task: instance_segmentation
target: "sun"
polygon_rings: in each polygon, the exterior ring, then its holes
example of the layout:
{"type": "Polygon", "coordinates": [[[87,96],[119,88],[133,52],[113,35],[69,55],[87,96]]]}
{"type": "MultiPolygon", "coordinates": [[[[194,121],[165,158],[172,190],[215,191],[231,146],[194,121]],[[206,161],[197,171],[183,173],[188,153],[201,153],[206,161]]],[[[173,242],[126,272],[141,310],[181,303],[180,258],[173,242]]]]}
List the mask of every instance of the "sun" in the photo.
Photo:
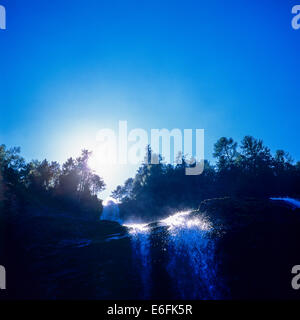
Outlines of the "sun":
{"type": "Polygon", "coordinates": [[[95,153],[93,152],[88,162],[88,166],[97,174],[104,178],[110,178],[116,174],[116,170],[117,166],[115,163],[109,161],[109,160],[104,162],[103,159],[99,153],[95,153]]]}

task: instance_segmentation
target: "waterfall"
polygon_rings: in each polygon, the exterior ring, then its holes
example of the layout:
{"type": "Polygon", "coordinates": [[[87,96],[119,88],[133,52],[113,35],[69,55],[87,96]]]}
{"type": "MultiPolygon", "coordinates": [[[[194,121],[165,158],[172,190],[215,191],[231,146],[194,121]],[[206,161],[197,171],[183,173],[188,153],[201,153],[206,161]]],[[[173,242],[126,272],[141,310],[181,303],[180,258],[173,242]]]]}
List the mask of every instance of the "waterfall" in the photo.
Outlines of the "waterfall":
{"type": "Polygon", "coordinates": [[[150,245],[151,247],[150,240],[150,234],[148,229],[146,225],[142,224],[125,224],[124,226],[128,227],[130,231],[129,232],[131,236],[132,252],[132,257],[134,268],[132,269],[136,270],[139,277],[138,279],[141,283],[141,293],[144,300],[150,298],[151,284],[151,268],[150,245]]]}
{"type": "Polygon", "coordinates": [[[277,200],[284,201],[289,204],[294,208],[300,208],[300,202],[299,200],[287,197],[273,197],[269,199],[273,200],[277,200]]]}
{"type": "Polygon", "coordinates": [[[119,223],[123,223],[122,222],[120,218],[120,214],[118,204],[113,200],[109,198],[109,199],[104,202],[104,204],[102,214],[100,218],[100,220],[106,220],[115,221],[119,223]]]}
{"type": "Polygon", "coordinates": [[[209,237],[210,225],[199,218],[187,218],[188,212],[180,212],[162,221],[169,227],[170,236],[168,244],[169,260],[167,267],[168,272],[173,280],[175,288],[182,299],[217,299],[217,291],[215,287],[216,276],[214,259],[214,243],[209,237]]]}
{"type": "MultiPolygon", "coordinates": [[[[151,298],[152,269],[152,265],[159,257],[153,257],[153,252],[152,247],[156,246],[156,252],[163,252],[162,255],[167,259],[162,259],[158,265],[168,276],[168,281],[171,281],[170,285],[164,283],[164,287],[171,286],[174,297],[185,299],[219,299],[217,285],[216,264],[214,260],[214,242],[210,236],[211,227],[209,223],[199,216],[192,217],[189,210],[183,212],[179,212],[161,221],[155,225],[137,224],[124,224],[128,228],[131,236],[133,255],[133,260],[138,274],[143,286],[143,292],[144,298],[151,298]],[[160,241],[156,241],[158,236],[160,241]],[[161,247],[157,251],[157,246],[161,247]]],[[[161,279],[163,283],[167,279],[161,279]]]]}

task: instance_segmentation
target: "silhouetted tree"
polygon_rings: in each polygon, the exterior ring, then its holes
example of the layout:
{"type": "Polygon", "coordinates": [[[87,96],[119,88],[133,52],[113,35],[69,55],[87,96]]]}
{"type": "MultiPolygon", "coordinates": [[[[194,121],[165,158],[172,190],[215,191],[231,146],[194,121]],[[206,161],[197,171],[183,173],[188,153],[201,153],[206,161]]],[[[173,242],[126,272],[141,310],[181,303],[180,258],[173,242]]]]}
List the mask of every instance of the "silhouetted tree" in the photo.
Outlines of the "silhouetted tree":
{"type": "Polygon", "coordinates": [[[49,162],[46,159],[42,161],[34,160],[28,163],[20,156],[20,148],[15,148],[7,149],[4,145],[0,145],[0,200],[3,205],[4,199],[12,199],[18,197],[26,197],[31,200],[35,198],[41,201],[48,199],[49,202],[75,207],[79,210],[83,210],[93,212],[99,217],[102,207],[102,203],[97,197],[99,193],[104,190],[105,186],[103,179],[94,173],[88,166],[88,160],[92,153],[83,149],[81,156],[76,159],[70,158],[60,167],[59,163],[55,162],[49,162]]]}
{"type": "Polygon", "coordinates": [[[175,164],[166,164],[160,155],[156,155],[158,164],[152,164],[148,161],[154,156],[150,146],[146,148],[145,160],[138,169],[134,178],[130,180],[130,189],[127,185],[128,179],[124,186],[119,186],[113,191],[112,196],[131,207],[142,208],[143,214],[152,214],[163,206],[197,206],[204,199],[223,196],[269,197],[271,195],[296,194],[300,195],[300,163],[294,164],[289,154],[282,150],[278,150],[273,157],[268,147],[264,146],[263,141],[250,136],[245,136],[242,140],[240,146],[231,138],[222,137],[215,143],[213,155],[216,159],[216,166],[211,165],[208,161],[205,161],[203,174],[196,176],[189,176],[185,175],[185,169],[194,165],[187,162],[183,154],[178,154],[175,164]]]}
{"type": "Polygon", "coordinates": [[[217,167],[219,171],[230,169],[235,163],[236,159],[238,155],[237,148],[237,143],[231,138],[222,137],[215,143],[213,156],[218,159],[217,160],[217,167]]]}

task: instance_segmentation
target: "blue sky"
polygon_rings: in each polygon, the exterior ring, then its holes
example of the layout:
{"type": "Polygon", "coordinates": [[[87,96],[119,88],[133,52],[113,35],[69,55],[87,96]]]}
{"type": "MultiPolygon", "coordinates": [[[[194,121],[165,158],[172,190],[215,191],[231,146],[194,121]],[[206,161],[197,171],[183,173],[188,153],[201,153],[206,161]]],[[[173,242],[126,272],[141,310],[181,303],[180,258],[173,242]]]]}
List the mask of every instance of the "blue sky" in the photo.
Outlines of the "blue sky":
{"type": "MultiPolygon", "coordinates": [[[[159,0],[144,1],[58,0],[0,0],[7,10],[7,30],[0,30],[0,142],[10,146],[21,146],[23,155],[29,160],[34,158],[64,161],[68,156],[77,156],[81,147],[87,147],[94,141],[97,130],[104,128],[116,128],[119,120],[127,120],[129,128],[182,128],[205,128],[206,158],[211,159],[213,144],[220,136],[230,136],[239,141],[244,135],[249,134],[262,139],[272,150],[283,149],[288,150],[294,159],[300,160],[299,140],[300,68],[300,30],[293,30],[291,26],[291,9],[298,1],[279,0],[241,1],[159,0]]],[[[115,185],[134,173],[135,167],[123,167],[110,170],[102,169],[108,185],[106,196],[115,185]]]]}

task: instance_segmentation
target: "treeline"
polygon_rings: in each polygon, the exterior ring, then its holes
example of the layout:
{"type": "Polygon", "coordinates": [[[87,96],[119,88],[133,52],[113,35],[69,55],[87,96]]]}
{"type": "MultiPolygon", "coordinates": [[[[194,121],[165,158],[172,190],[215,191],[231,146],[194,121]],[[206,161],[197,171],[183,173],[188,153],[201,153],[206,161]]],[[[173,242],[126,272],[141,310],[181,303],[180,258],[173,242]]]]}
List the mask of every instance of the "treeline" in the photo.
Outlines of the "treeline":
{"type": "MultiPolygon", "coordinates": [[[[273,155],[269,148],[264,145],[262,141],[246,135],[239,145],[231,138],[222,137],[214,144],[214,152],[215,164],[205,161],[203,174],[195,176],[189,176],[185,174],[187,168],[192,166],[186,159],[184,155],[179,155],[181,163],[173,164],[165,163],[160,155],[156,155],[158,159],[158,164],[150,164],[150,159],[154,157],[150,146],[147,147],[144,163],[139,167],[134,178],[127,179],[123,185],[116,188],[112,193],[112,197],[122,203],[121,211],[144,217],[160,215],[161,208],[174,208],[197,206],[204,199],[227,196],[245,197],[300,196],[300,162],[295,163],[287,152],[278,149],[273,155]]],[[[0,208],[13,208],[24,205],[19,201],[39,201],[44,204],[51,206],[55,205],[75,214],[82,212],[86,218],[99,218],[102,210],[102,201],[96,196],[106,188],[104,181],[89,168],[88,161],[92,153],[83,149],[81,156],[75,159],[70,158],[61,166],[58,162],[36,161],[26,162],[20,154],[20,148],[7,149],[5,145],[0,145],[0,208]]]]}
{"type": "Polygon", "coordinates": [[[270,149],[264,145],[263,141],[250,136],[245,136],[239,145],[231,138],[222,137],[215,143],[213,156],[216,160],[214,165],[205,160],[203,174],[196,176],[185,175],[185,169],[190,166],[183,155],[181,163],[173,165],[164,163],[159,155],[159,164],[148,164],[152,154],[151,146],[147,146],[145,160],[138,170],[135,177],[126,180],[123,186],[118,186],[112,193],[112,197],[121,202],[124,209],[129,212],[133,207],[140,211],[149,209],[149,214],[163,207],[198,206],[201,200],[217,197],[229,196],[244,197],[295,196],[300,196],[300,162],[294,163],[289,154],[282,150],[277,150],[273,156],[270,149]]]}
{"type": "Polygon", "coordinates": [[[92,153],[84,149],[79,157],[75,159],[69,158],[62,166],[57,162],[48,162],[47,160],[26,162],[20,154],[20,148],[12,148],[8,149],[5,145],[0,145],[0,206],[11,210],[20,204],[20,201],[26,202],[39,201],[46,205],[57,206],[62,209],[68,209],[75,214],[79,212],[84,212],[87,218],[91,217],[99,219],[102,209],[102,201],[97,198],[98,193],[105,189],[105,182],[89,168],[88,161],[92,153]]]}

